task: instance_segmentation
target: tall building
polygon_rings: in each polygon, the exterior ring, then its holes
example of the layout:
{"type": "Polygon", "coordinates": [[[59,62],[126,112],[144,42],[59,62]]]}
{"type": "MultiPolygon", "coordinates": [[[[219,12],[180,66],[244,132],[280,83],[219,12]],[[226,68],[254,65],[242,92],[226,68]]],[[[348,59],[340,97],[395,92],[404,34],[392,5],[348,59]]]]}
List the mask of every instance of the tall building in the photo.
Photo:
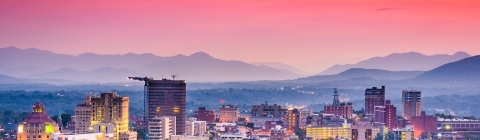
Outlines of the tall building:
{"type": "Polygon", "coordinates": [[[295,130],[300,127],[300,113],[298,109],[294,109],[292,110],[288,110],[287,115],[287,133],[290,134],[294,133],[295,130]]]}
{"type": "Polygon", "coordinates": [[[171,135],[175,135],[176,133],[176,124],[178,123],[174,122],[177,120],[175,116],[164,116],[162,117],[155,117],[150,119],[148,123],[148,129],[149,139],[162,140],[164,140],[169,139],[171,135]]]}
{"type": "Polygon", "coordinates": [[[392,129],[397,128],[397,121],[396,108],[393,104],[392,105],[390,100],[386,100],[385,111],[385,126],[390,130],[394,130],[392,129]]]}
{"type": "MultiPolygon", "coordinates": [[[[104,123],[109,123],[115,125],[116,130],[114,130],[114,134],[125,132],[129,132],[129,98],[124,96],[120,96],[115,92],[110,93],[101,93],[99,97],[91,97],[92,111],[92,117],[91,124],[92,126],[97,124],[104,123]]],[[[118,139],[118,135],[114,135],[114,139],[118,139]]]]}
{"type": "Polygon", "coordinates": [[[147,98],[148,120],[155,117],[170,116],[176,116],[176,135],[182,135],[185,133],[186,111],[186,84],[185,80],[175,80],[164,79],[160,80],[148,80],[148,93],[147,98]]]}
{"type": "Polygon", "coordinates": [[[265,101],[265,104],[257,105],[253,105],[251,110],[252,116],[253,117],[282,117],[285,113],[281,106],[282,105],[272,104],[274,105],[269,105],[267,101],[265,101]]]}
{"type": "Polygon", "coordinates": [[[334,88],[333,103],[334,104],[329,104],[324,106],[324,114],[332,114],[338,116],[340,116],[346,118],[352,118],[353,116],[353,103],[349,102],[341,103],[338,96],[338,92],[336,88],[334,88]]]}
{"type": "Polygon", "coordinates": [[[216,116],[215,118],[216,114],[215,116],[215,110],[206,110],[206,108],[204,107],[199,107],[199,109],[194,112],[194,117],[197,118],[198,121],[205,121],[209,123],[211,123],[215,122],[216,116]]]}
{"type": "Polygon", "coordinates": [[[50,117],[45,111],[45,107],[42,103],[38,102],[37,103],[33,105],[32,110],[33,110],[31,114],[24,120],[22,122],[18,127],[17,136],[17,140],[48,140],[53,139],[52,134],[55,133],[59,132],[59,128],[56,122],[50,118],[50,117]]]}
{"type": "Polygon", "coordinates": [[[385,108],[384,106],[375,106],[374,121],[374,126],[385,126],[385,117],[386,113],[385,108]]]}
{"type": "Polygon", "coordinates": [[[220,109],[220,113],[219,122],[222,123],[233,123],[237,121],[238,121],[239,115],[239,108],[234,105],[222,105],[220,109]]]}
{"type": "Polygon", "coordinates": [[[367,88],[365,91],[365,115],[372,117],[374,116],[375,110],[375,106],[385,106],[385,86],[382,86],[381,90],[376,87],[371,88],[367,88]]]}
{"type": "Polygon", "coordinates": [[[414,116],[419,116],[421,112],[422,108],[421,97],[421,91],[411,90],[403,90],[402,93],[402,115],[405,119],[409,119],[414,116]]]}
{"type": "MultiPolygon", "coordinates": [[[[420,137],[422,133],[427,133],[425,134],[430,135],[433,131],[435,134],[438,130],[437,129],[438,126],[437,121],[437,117],[433,116],[427,116],[425,112],[423,110],[420,115],[421,116],[415,116],[411,117],[411,123],[414,127],[415,134],[415,138],[420,138],[420,137]]],[[[480,127],[476,127],[479,128],[480,128],[480,127]]],[[[474,129],[469,129],[472,130],[474,129]]],[[[472,126],[474,126],[473,124],[472,126]]]]}
{"type": "Polygon", "coordinates": [[[75,109],[75,121],[74,119],[75,126],[75,130],[74,132],[78,134],[84,134],[89,132],[90,130],[91,132],[91,122],[93,117],[92,110],[91,96],[86,96],[86,97],[83,104],[79,104],[75,109]]]}

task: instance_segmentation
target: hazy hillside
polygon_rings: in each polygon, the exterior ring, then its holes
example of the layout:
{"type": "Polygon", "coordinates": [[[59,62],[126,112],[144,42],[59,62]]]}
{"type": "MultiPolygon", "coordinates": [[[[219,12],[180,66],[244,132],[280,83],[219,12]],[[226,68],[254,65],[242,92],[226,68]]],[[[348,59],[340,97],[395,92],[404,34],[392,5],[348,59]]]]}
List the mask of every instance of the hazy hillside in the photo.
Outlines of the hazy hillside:
{"type": "Polygon", "coordinates": [[[333,81],[346,80],[353,79],[358,80],[358,78],[369,78],[387,80],[396,80],[407,79],[415,77],[423,73],[423,71],[391,71],[375,69],[373,69],[353,68],[335,75],[320,75],[303,78],[300,78],[293,81],[300,82],[326,82],[333,81]]]}
{"type": "Polygon", "coordinates": [[[203,52],[196,53],[189,56],[182,55],[178,55],[170,57],[162,57],[151,54],[135,54],[131,53],[122,55],[102,55],[90,53],[86,53],[76,56],[70,55],[58,54],[47,51],[35,49],[20,49],[14,47],[0,48],[0,74],[30,79],[47,78],[86,82],[124,82],[126,76],[148,76],[156,78],[168,77],[172,74],[178,74],[180,79],[184,79],[190,81],[206,82],[231,81],[279,80],[292,79],[302,76],[284,69],[278,69],[266,66],[259,66],[239,61],[227,61],[215,58],[203,52]]]}
{"type": "Polygon", "coordinates": [[[396,53],[383,57],[374,57],[367,60],[362,61],[355,64],[335,65],[320,73],[320,75],[330,75],[339,73],[352,68],[378,69],[381,69],[391,71],[427,71],[447,63],[456,61],[460,60],[464,58],[470,57],[470,55],[464,52],[458,52],[453,55],[435,55],[429,56],[425,55],[415,52],[411,52],[407,53],[396,53]]]}
{"type": "Polygon", "coordinates": [[[469,86],[478,86],[480,82],[480,55],[467,58],[454,62],[443,65],[430,71],[424,73],[408,81],[413,82],[420,83],[425,86],[436,86],[434,85],[451,87],[452,86],[458,87],[469,86]]]}
{"type": "Polygon", "coordinates": [[[297,74],[304,75],[312,75],[316,73],[307,72],[299,69],[295,67],[290,65],[277,62],[254,62],[251,64],[253,64],[257,66],[262,66],[262,65],[278,69],[281,69],[289,71],[297,74]]]}

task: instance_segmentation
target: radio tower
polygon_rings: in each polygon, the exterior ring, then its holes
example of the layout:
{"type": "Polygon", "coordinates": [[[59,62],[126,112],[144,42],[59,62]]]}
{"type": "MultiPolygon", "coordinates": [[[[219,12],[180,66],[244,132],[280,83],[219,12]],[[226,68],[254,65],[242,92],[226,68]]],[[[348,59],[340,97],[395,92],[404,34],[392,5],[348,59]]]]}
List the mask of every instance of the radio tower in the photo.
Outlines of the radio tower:
{"type": "Polygon", "coordinates": [[[334,96],[333,101],[333,106],[337,106],[341,104],[340,103],[338,96],[339,96],[338,93],[337,88],[334,88],[334,93],[333,98],[334,96]]]}

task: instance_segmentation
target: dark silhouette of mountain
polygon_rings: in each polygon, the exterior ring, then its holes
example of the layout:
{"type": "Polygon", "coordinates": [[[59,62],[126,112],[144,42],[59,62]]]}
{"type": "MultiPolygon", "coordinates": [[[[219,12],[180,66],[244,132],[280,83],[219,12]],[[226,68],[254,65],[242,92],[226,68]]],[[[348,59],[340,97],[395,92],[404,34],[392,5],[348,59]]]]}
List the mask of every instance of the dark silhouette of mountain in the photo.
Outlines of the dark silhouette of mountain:
{"type": "Polygon", "coordinates": [[[335,75],[320,75],[303,78],[300,78],[293,81],[298,82],[324,82],[337,81],[353,79],[364,78],[380,79],[385,80],[396,80],[407,79],[415,77],[423,73],[423,71],[390,71],[375,69],[373,69],[353,68],[335,75]]]}
{"type": "MultiPolygon", "coordinates": [[[[480,80],[480,56],[478,55],[472,57],[466,58],[458,61],[445,64],[441,66],[430,71],[428,71],[414,78],[410,79],[406,82],[412,83],[416,83],[421,84],[427,86],[437,86],[448,87],[475,86],[479,86],[480,80]]],[[[421,86],[420,84],[416,86],[421,86]]]]}
{"type": "Polygon", "coordinates": [[[257,66],[262,66],[262,65],[278,69],[281,69],[285,70],[301,75],[305,75],[305,76],[309,75],[313,75],[314,73],[307,72],[299,69],[295,67],[290,65],[277,62],[254,62],[251,64],[253,64],[257,66]]]}
{"type": "Polygon", "coordinates": [[[122,81],[125,76],[150,76],[159,79],[162,77],[169,78],[171,74],[179,74],[180,78],[191,81],[241,81],[264,80],[276,80],[291,79],[301,77],[297,74],[286,70],[273,68],[265,66],[257,66],[239,61],[228,61],[217,59],[204,52],[199,52],[188,56],[182,55],[178,55],[170,57],[162,57],[151,54],[136,54],[130,53],[122,55],[102,55],[90,53],[86,53],[76,56],[70,55],[58,54],[47,51],[35,49],[20,49],[13,47],[0,48],[0,74],[28,78],[49,78],[62,79],[76,81],[105,82],[122,81]]]}
{"type": "Polygon", "coordinates": [[[470,55],[464,52],[458,52],[453,55],[443,55],[445,54],[428,56],[415,52],[410,52],[408,53],[394,53],[384,57],[374,57],[367,60],[362,61],[355,64],[335,65],[320,73],[320,75],[329,75],[336,74],[349,69],[354,68],[377,69],[381,69],[391,71],[427,71],[447,63],[456,61],[460,60],[464,58],[470,57],[470,55]]]}

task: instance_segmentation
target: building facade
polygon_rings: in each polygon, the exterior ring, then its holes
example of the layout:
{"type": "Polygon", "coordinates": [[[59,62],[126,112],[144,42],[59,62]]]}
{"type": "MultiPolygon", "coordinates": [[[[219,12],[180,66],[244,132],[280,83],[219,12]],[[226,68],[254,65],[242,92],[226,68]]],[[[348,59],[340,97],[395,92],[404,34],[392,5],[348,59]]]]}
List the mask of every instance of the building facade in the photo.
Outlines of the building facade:
{"type": "Polygon", "coordinates": [[[437,117],[433,116],[427,116],[425,112],[423,110],[420,115],[421,116],[415,116],[411,117],[411,123],[414,127],[415,135],[414,137],[419,139],[422,133],[427,133],[425,134],[429,135],[433,132],[436,133],[438,124],[437,123],[437,117]]]}
{"type": "Polygon", "coordinates": [[[380,127],[375,127],[368,121],[359,121],[352,125],[351,128],[351,140],[373,140],[380,132],[380,127]]]}
{"type": "Polygon", "coordinates": [[[332,114],[338,116],[339,116],[346,118],[350,118],[349,119],[353,117],[353,103],[349,102],[341,103],[338,96],[338,92],[336,88],[334,88],[333,103],[334,104],[329,104],[324,106],[324,114],[332,114]]]}
{"type": "Polygon", "coordinates": [[[175,135],[177,130],[175,125],[178,124],[174,121],[176,121],[176,117],[174,116],[165,116],[161,117],[155,117],[150,119],[148,123],[148,129],[149,139],[159,139],[164,140],[169,139],[171,135],[175,135]]]}
{"type": "Polygon", "coordinates": [[[199,109],[194,112],[194,117],[197,118],[198,121],[205,121],[209,123],[211,123],[215,122],[216,116],[215,118],[216,114],[215,116],[215,110],[206,110],[206,108],[204,107],[199,107],[199,109]]]}
{"type": "Polygon", "coordinates": [[[282,126],[277,126],[271,129],[270,130],[270,136],[269,140],[287,140],[286,129],[282,128],[280,127],[282,126]]]}
{"type": "Polygon", "coordinates": [[[287,113],[287,134],[290,134],[294,133],[295,130],[300,127],[300,113],[298,109],[292,109],[294,110],[289,110],[287,113]]]}
{"type": "Polygon", "coordinates": [[[239,108],[234,105],[222,105],[220,109],[220,113],[219,122],[222,123],[233,123],[237,121],[238,121],[239,115],[239,108]]]}
{"type": "Polygon", "coordinates": [[[42,103],[38,102],[37,103],[33,105],[31,114],[25,119],[24,119],[18,127],[17,136],[17,140],[49,140],[53,139],[53,138],[52,134],[60,132],[57,124],[54,120],[53,121],[47,113],[46,115],[45,107],[42,103]]]}
{"type": "Polygon", "coordinates": [[[327,139],[332,138],[336,139],[337,138],[350,139],[352,135],[350,127],[346,124],[343,126],[324,127],[307,127],[306,130],[306,137],[309,137],[313,139],[314,140],[327,139]]]}
{"type": "Polygon", "coordinates": [[[207,124],[206,121],[197,121],[197,119],[192,117],[190,117],[186,123],[186,130],[185,135],[190,136],[204,136],[206,133],[207,126],[205,125],[207,124]]]}
{"type": "Polygon", "coordinates": [[[365,91],[365,115],[367,116],[374,117],[375,113],[375,106],[385,106],[385,86],[382,86],[381,90],[376,87],[368,88],[365,91]]]}
{"type": "Polygon", "coordinates": [[[421,95],[421,91],[411,90],[406,90],[402,91],[402,115],[405,119],[409,119],[414,116],[419,116],[421,112],[422,108],[421,95]]]}
{"type": "Polygon", "coordinates": [[[90,125],[91,127],[91,122],[93,118],[91,96],[86,96],[84,100],[84,103],[82,104],[77,105],[75,109],[75,115],[74,126],[75,130],[74,132],[78,134],[84,134],[90,132],[91,130],[90,125]]]}
{"type": "Polygon", "coordinates": [[[374,126],[385,126],[385,113],[386,115],[385,107],[383,106],[375,106],[374,111],[375,111],[374,116],[374,126]]]}
{"type": "Polygon", "coordinates": [[[117,93],[114,92],[110,93],[101,93],[99,97],[91,97],[91,109],[92,118],[89,125],[93,126],[97,124],[107,123],[115,125],[114,136],[115,140],[119,138],[117,134],[120,133],[129,131],[129,98],[124,96],[119,96],[117,93]]]}
{"type": "Polygon", "coordinates": [[[394,130],[392,129],[397,128],[397,121],[396,108],[393,104],[392,105],[390,100],[386,100],[385,111],[385,126],[390,130],[394,130]]]}
{"type": "Polygon", "coordinates": [[[281,105],[273,104],[274,105],[269,105],[267,101],[265,101],[265,104],[257,105],[253,105],[251,109],[252,117],[282,117],[285,113],[286,112],[282,109],[281,105]]]}
{"type": "Polygon", "coordinates": [[[148,93],[147,97],[148,113],[148,120],[155,117],[170,116],[176,116],[176,135],[182,135],[185,133],[186,111],[186,84],[185,80],[175,80],[164,79],[160,80],[148,80],[148,93]]]}
{"type": "Polygon", "coordinates": [[[415,139],[414,134],[415,136],[414,127],[412,125],[408,125],[404,128],[399,128],[393,129],[394,137],[395,140],[413,140],[415,139]]]}

